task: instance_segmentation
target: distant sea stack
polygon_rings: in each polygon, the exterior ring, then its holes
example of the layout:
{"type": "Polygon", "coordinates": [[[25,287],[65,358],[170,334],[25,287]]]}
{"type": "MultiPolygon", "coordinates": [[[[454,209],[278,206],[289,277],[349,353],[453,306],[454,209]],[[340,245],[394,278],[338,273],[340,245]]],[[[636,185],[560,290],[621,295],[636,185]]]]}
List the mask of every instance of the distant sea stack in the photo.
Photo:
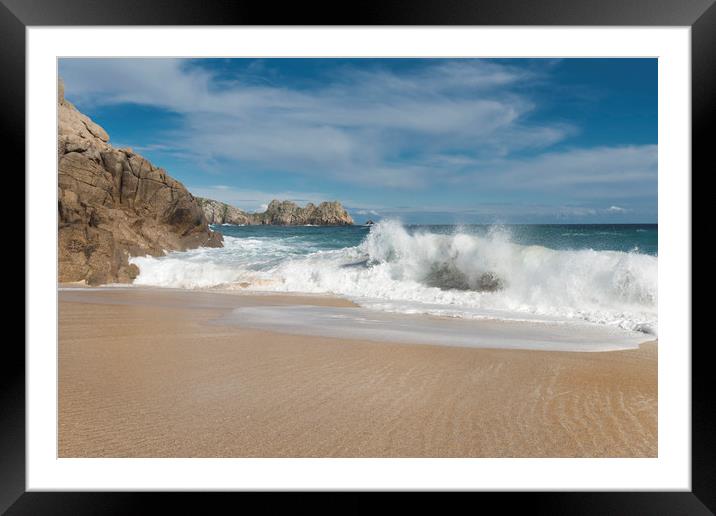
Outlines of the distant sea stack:
{"type": "Polygon", "coordinates": [[[203,211],[205,217],[209,224],[226,224],[245,225],[252,224],[252,214],[251,214],[222,202],[204,198],[196,197],[196,199],[203,211]]]}
{"type": "Polygon", "coordinates": [[[302,208],[293,202],[274,200],[269,204],[267,210],[261,213],[248,213],[224,203],[209,199],[197,198],[204,211],[205,218],[212,224],[279,225],[351,225],[355,222],[339,202],[322,202],[317,206],[311,203],[302,208]]]}
{"type": "Polygon", "coordinates": [[[89,284],[129,283],[139,274],[138,267],[127,262],[130,256],[150,255],[159,256],[170,250],[184,250],[201,246],[222,247],[222,235],[210,230],[202,208],[183,185],[130,149],[118,149],[109,144],[109,136],[103,129],[64,98],[64,86],[60,79],[58,102],[59,129],[58,134],[58,201],[59,219],[58,236],[59,282],[84,281],[89,284]]]}

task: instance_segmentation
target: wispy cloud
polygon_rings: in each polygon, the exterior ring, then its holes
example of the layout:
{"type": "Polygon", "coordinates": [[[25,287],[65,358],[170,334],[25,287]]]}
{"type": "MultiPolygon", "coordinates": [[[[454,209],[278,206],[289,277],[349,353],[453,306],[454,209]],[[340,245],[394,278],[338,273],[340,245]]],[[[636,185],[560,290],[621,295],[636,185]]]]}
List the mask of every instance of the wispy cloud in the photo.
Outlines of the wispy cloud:
{"type": "Polygon", "coordinates": [[[657,145],[569,146],[571,139],[583,130],[567,117],[539,117],[541,105],[531,86],[549,84],[555,62],[540,61],[539,66],[513,65],[487,60],[436,60],[405,68],[354,65],[337,66],[306,88],[277,76],[270,60],[256,60],[240,72],[229,77],[220,74],[217,68],[181,59],[63,59],[59,65],[69,99],[86,106],[111,106],[129,104],[154,107],[172,114],[177,122],[132,145],[137,152],[149,152],[183,163],[194,171],[187,185],[196,195],[218,199],[251,211],[259,210],[274,197],[302,203],[331,199],[322,186],[327,182],[342,185],[341,201],[358,215],[387,216],[404,213],[446,212],[464,216],[547,216],[576,219],[607,216],[613,219],[634,212],[634,199],[642,199],[649,210],[656,206],[657,145]],[[471,211],[465,209],[466,191],[483,201],[471,211]],[[483,204],[490,197],[517,199],[512,203],[483,204]],[[273,187],[269,175],[292,178],[273,187]],[[390,207],[410,203],[414,208],[390,207]]]}
{"type": "Polygon", "coordinates": [[[378,216],[380,215],[378,211],[374,210],[373,210],[359,209],[361,210],[356,210],[356,213],[360,215],[371,215],[378,216]]]}
{"type": "Polygon", "coordinates": [[[547,152],[529,159],[519,158],[484,161],[476,160],[468,166],[467,172],[453,178],[456,183],[470,183],[504,190],[550,192],[568,191],[576,199],[600,197],[631,197],[650,196],[656,194],[657,180],[657,145],[640,145],[634,146],[600,147],[585,149],[574,149],[557,152],[547,152]]]}
{"type": "Polygon", "coordinates": [[[253,81],[219,82],[208,69],[188,66],[184,60],[112,59],[63,60],[61,71],[69,92],[82,102],[109,104],[132,103],[162,108],[183,115],[183,124],[153,144],[155,148],[184,153],[200,164],[225,159],[301,174],[325,175],[350,183],[378,184],[393,188],[417,188],[427,186],[436,170],[430,166],[432,156],[463,150],[473,156],[503,156],[517,149],[547,147],[562,140],[574,129],[564,123],[529,125],[524,117],[535,108],[532,100],[511,92],[509,86],[531,78],[535,72],[485,61],[445,61],[401,75],[387,69],[347,69],[324,85],[306,92],[253,81]]]}

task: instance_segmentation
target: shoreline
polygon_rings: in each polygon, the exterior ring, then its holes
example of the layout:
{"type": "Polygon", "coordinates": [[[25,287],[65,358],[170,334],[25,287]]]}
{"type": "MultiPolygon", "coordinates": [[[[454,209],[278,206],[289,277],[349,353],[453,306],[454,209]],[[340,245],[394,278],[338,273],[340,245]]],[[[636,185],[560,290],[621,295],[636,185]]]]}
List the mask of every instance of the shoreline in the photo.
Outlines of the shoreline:
{"type": "Polygon", "coordinates": [[[353,306],[349,301],[325,296],[231,295],[193,291],[135,288],[59,290],[59,457],[653,457],[657,455],[657,342],[646,343],[634,350],[593,353],[451,347],[298,335],[211,323],[240,302],[254,306],[293,306],[298,303],[319,306],[353,306]]]}
{"type": "Polygon", "coordinates": [[[138,295],[131,302],[141,302],[142,293],[169,293],[201,299],[204,307],[233,308],[232,313],[225,313],[211,322],[231,326],[243,326],[286,334],[381,342],[392,342],[416,345],[434,345],[477,348],[588,352],[597,352],[636,349],[642,344],[658,341],[658,337],[645,333],[579,320],[551,320],[547,319],[483,317],[466,318],[427,313],[405,313],[366,308],[349,298],[333,293],[292,292],[233,289],[167,287],[125,284],[91,286],[78,283],[64,283],[59,285],[58,292],[84,292],[91,297],[91,292],[135,291],[138,295]],[[259,308],[252,306],[254,298],[264,298],[259,308]],[[272,300],[277,300],[276,308],[280,312],[271,312],[272,300]],[[212,296],[218,296],[223,302],[211,302],[212,296]],[[291,307],[285,309],[287,299],[291,307]]]}

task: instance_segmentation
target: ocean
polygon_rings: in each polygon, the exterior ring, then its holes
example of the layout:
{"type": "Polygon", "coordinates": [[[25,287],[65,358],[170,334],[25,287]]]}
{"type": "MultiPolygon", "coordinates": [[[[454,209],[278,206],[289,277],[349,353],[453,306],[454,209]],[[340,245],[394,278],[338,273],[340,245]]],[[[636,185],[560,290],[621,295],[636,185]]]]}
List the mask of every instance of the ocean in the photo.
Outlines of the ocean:
{"type": "Polygon", "coordinates": [[[321,227],[315,226],[211,226],[224,235],[224,248],[201,248],[184,252],[172,252],[162,257],[135,257],[130,260],[141,268],[135,284],[194,289],[212,289],[333,294],[348,298],[364,308],[375,311],[408,314],[427,314],[457,318],[558,323],[581,322],[656,336],[658,332],[657,302],[658,226],[654,224],[588,225],[406,225],[394,220],[384,220],[372,226],[321,227]]]}

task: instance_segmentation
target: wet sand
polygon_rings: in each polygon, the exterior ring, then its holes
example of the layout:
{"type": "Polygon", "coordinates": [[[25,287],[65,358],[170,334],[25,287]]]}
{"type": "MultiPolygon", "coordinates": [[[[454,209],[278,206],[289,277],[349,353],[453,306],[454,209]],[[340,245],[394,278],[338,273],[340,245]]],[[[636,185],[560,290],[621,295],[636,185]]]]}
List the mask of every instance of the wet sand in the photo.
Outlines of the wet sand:
{"type": "Polygon", "coordinates": [[[59,294],[59,457],[657,457],[657,344],[649,343],[636,350],[591,353],[468,348],[364,341],[297,335],[215,324],[227,311],[238,306],[294,305],[353,306],[350,302],[337,298],[284,295],[238,295],[153,289],[63,289],[59,294]]]}

